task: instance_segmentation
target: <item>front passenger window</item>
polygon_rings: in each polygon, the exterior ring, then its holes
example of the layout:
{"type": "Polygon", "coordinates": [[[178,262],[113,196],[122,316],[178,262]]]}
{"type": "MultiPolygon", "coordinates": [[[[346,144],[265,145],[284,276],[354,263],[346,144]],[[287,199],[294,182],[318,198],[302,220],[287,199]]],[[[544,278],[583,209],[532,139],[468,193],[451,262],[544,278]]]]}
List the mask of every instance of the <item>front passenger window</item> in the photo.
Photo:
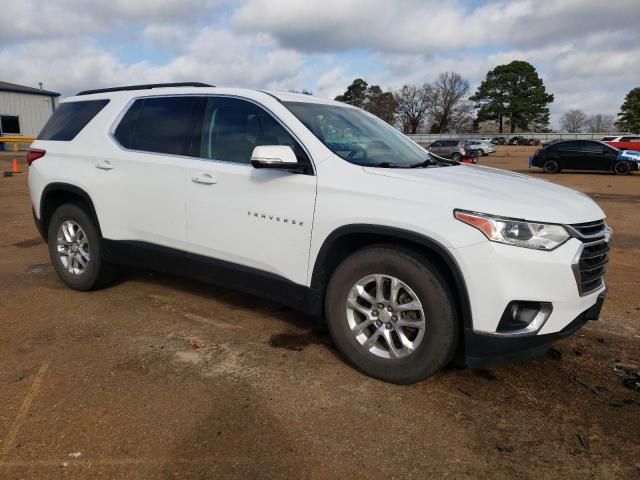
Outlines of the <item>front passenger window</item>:
{"type": "Polygon", "coordinates": [[[200,154],[201,158],[246,164],[249,164],[253,150],[256,146],[269,145],[287,145],[291,147],[300,161],[304,162],[306,158],[301,147],[285,128],[263,109],[253,103],[240,99],[220,97],[210,97],[207,102],[203,127],[200,154]]]}

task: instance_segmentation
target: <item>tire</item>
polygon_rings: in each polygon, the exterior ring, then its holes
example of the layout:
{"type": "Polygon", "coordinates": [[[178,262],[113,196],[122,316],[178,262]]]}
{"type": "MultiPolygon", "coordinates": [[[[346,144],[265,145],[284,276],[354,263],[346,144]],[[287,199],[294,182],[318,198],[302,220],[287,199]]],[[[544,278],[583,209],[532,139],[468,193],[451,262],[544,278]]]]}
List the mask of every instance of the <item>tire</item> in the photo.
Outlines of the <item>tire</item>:
{"type": "Polygon", "coordinates": [[[455,161],[460,161],[462,160],[462,156],[461,154],[456,152],[452,154],[451,159],[455,161]]]}
{"type": "Polygon", "coordinates": [[[67,203],[57,208],[50,219],[48,230],[48,246],[50,258],[54,268],[63,282],[72,289],[80,291],[87,291],[102,288],[112,282],[117,272],[117,267],[104,261],[102,240],[95,221],[82,203],[67,203]],[[65,254],[59,254],[59,248],[64,250],[65,254]]]}
{"type": "Polygon", "coordinates": [[[543,165],[543,171],[548,174],[554,174],[559,172],[560,171],[560,167],[557,161],[555,160],[546,160],[543,165]]]}
{"type": "Polygon", "coordinates": [[[459,324],[451,291],[439,271],[426,259],[408,250],[382,245],[362,249],[349,256],[336,268],[329,282],[325,298],[325,309],[328,328],[338,349],[355,368],[372,377],[398,384],[410,384],[424,379],[434,374],[450,362],[455,353],[458,342],[459,324]],[[363,296],[354,293],[357,284],[370,286],[362,291],[372,299],[377,292],[378,278],[380,278],[388,307],[380,309],[376,303],[367,303],[363,296]],[[391,282],[392,278],[401,284],[392,307],[391,282]],[[367,315],[347,306],[350,300],[353,306],[354,298],[358,309],[368,311],[367,315]],[[409,347],[400,341],[399,330],[414,348],[409,347]],[[391,338],[395,348],[390,348],[386,338],[391,338]],[[407,307],[420,305],[421,312],[407,307]],[[366,327],[358,334],[351,330],[366,327]],[[422,325],[422,335],[419,329],[411,325],[422,325]],[[370,345],[364,346],[370,339],[374,340],[370,345]]]}
{"type": "Polygon", "coordinates": [[[630,173],[632,169],[632,166],[630,162],[622,160],[623,161],[618,161],[614,164],[613,169],[616,175],[626,175],[630,173]]]}

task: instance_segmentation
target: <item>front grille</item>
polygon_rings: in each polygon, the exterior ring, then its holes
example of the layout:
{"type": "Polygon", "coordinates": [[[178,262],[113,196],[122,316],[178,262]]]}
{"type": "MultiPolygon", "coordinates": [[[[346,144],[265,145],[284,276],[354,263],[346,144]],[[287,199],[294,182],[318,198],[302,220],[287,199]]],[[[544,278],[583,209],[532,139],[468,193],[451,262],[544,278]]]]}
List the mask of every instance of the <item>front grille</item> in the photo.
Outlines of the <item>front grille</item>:
{"type": "Polygon", "coordinates": [[[568,226],[577,233],[579,238],[582,239],[595,238],[599,237],[604,238],[605,234],[605,224],[604,220],[598,220],[598,221],[576,224],[568,226]]]}
{"type": "Polygon", "coordinates": [[[580,295],[586,295],[599,289],[603,284],[603,279],[608,261],[608,253],[610,249],[608,242],[608,227],[602,219],[598,221],[571,225],[568,226],[576,238],[583,242],[583,247],[582,252],[576,264],[574,264],[574,272],[580,295]]]}

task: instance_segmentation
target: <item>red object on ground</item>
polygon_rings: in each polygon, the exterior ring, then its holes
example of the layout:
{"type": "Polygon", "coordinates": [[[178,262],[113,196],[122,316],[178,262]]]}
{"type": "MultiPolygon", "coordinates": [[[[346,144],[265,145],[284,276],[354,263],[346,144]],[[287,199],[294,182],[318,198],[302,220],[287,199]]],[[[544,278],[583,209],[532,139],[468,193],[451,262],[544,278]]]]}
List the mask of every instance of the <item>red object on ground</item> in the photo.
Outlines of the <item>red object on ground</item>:
{"type": "Polygon", "coordinates": [[[21,171],[17,159],[13,159],[12,162],[12,167],[11,172],[14,173],[21,173],[21,171]]]}

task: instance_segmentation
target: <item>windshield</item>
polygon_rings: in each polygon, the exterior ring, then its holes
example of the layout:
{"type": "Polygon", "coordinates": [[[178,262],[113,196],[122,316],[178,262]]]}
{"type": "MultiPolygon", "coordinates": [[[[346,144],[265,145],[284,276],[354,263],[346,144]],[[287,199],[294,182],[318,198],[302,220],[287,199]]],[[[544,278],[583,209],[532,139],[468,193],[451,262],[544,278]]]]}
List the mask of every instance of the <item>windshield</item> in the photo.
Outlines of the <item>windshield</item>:
{"type": "Polygon", "coordinates": [[[284,102],[291,112],[320,140],[333,152],[348,162],[363,166],[373,166],[391,168],[407,168],[431,160],[428,152],[420,147],[390,125],[374,116],[356,108],[322,104],[299,102],[284,102]]]}

